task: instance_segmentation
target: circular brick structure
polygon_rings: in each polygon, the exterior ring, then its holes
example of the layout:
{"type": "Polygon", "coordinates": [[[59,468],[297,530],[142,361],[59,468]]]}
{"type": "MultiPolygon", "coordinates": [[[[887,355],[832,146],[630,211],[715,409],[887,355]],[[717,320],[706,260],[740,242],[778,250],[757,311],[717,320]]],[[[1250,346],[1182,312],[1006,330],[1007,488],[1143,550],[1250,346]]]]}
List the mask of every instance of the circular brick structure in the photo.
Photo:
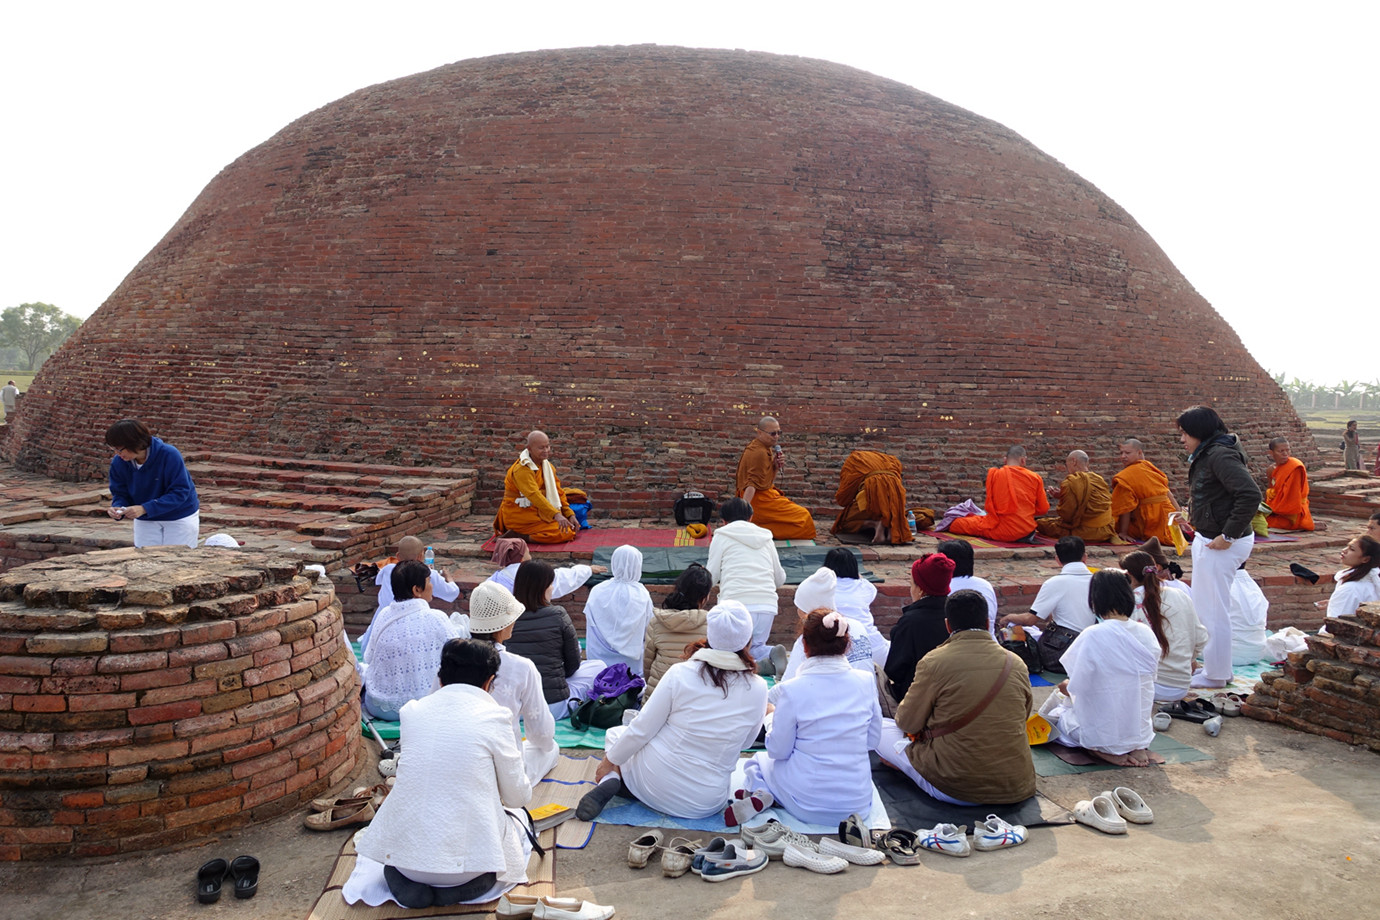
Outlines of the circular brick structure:
{"type": "Polygon", "coordinates": [[[352,773],[360,747],[359,687],[333,587],[301,576],[299,563],[285,563],[260,554],[214,549],[130,549],[95,552],[26,565],[0,576],[0,860],[106,855],[166,847],[283,814],[352,773]]]}
{"type": "Polygon", "coordinates": [[[1089,183],[1005,127],[896,82],[827,62],[756,53],[644,46],[536,52],[466,61],[359,91],[303,117],[226,167],[35,380],[2,449],[23,468],[71,478],[101,475],[107,458],[97,433],[109,420],[137,414],[182,449],[246,449],[286,456],[478,467],[481,505],[492,505],[528,427],[550,431],[565,484],[589,490],[601,515],[648,515],[690,487],[716,494],[730,487],[739,452],[759,414],[779,415],[787,435],[783,490],[818,511],[829,508],[844,457],[859,446],[899,454],[915,501],[937,506],[981,492],[984,474],[1014,441],[1032,448],[1032,466],[1049,471],[1073,448],[1087,449],[1104,476],[1115,471],[1118,441],[1137,435],[1172,478],[1185,474],[1172,418],[1188,404],[1213,402],[1263,460],[1263,438],[1284,433],[1307,462],[1318,452],[1282,392],[1134,219],[1089,183]]]}

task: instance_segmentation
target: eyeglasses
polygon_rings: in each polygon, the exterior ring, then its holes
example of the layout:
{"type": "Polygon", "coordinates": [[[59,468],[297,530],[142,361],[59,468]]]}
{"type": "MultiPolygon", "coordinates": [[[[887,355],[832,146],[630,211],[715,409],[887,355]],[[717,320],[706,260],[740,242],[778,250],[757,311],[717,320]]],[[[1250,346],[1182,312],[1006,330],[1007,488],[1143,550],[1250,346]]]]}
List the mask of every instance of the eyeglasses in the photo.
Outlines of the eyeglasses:
{"type": "Polygon", "coordinates": [[[776,437],[780,436],[781,432],[780,429],[772,431],[768,431],[761,429],[757,429],[768,436],[776,437]]]}

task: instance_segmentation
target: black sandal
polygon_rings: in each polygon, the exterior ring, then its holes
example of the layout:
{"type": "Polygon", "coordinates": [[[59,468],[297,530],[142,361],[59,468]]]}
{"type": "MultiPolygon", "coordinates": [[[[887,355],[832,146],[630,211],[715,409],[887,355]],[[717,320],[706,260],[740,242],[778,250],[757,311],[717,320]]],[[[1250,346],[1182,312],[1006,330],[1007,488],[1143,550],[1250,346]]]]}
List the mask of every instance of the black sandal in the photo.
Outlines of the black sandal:
{"type": "Polygon", "coordinates": [[[224,858],[216,858],[202,865],[197,873],[197,895],[199,903],[208,904],[217,902],[221,895],[222,884],[229,871],[229,865],[224,858]]]}
{"type": "Polygon", "coordinates": [[[260,863],[257,858],[246,855],[237,856],[230,864],[229,871],[234,880],[234,893],[236,898],[241,899],[253,898],[256,893],[260,868],[260,863]]]}

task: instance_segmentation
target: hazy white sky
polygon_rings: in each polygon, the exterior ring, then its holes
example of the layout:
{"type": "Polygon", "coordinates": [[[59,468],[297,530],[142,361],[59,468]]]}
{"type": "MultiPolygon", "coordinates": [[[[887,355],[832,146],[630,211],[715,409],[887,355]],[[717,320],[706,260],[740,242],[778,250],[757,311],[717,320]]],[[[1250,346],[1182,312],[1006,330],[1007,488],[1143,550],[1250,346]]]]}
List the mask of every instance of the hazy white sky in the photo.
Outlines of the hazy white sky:
{"type": "Polygon", "coordinates": [[[476,56],[551,48],[641,43],[748,49],[816,57],[857,67],[910,85],[1007,125],[1102,189],[1139,220],[1196,288],[1223,314],[1266,369],[1320,382],[1380,379],[1380,298],[1368,271],[1379,252],[1375,48],[1380,7],[1369,3],[1181,2],[1140,3],[768,2],[629,3],[322,2],[132,3],[10,3],[0,15],[7,143],[1,144],[0,307],[43,300],[84,318],[97,308],[223,166],[305,113],[362,87],[476,56]]]}

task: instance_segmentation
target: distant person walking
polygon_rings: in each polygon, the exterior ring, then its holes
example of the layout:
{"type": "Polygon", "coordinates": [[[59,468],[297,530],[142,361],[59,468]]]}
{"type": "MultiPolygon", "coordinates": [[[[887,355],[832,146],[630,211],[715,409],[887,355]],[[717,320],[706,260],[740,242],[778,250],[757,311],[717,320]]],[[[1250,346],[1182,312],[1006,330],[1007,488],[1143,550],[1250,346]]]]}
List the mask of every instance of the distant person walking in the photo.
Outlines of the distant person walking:
{"type": "Polygon", "coordinates": [[[0,388],[0,403],[3,407],[4,415],[8,419],[16,410],[19,391],[14,380],[9,380],[3,388],[0,388]]]}
{"type": "Polygon", "coordinates": [[[1343,446],[1345,465],[1346,470],[1361,470],[1360,457],[1361,447],[1356,420],[1349,420],[1343,434],[1343,446]]]}
{"type": "Polygon", "coordinates": [[[116,451],[109,468],[109,486],[113,500],[107,514],[114,519],[134,521],[134,546],[184,545],[196,548],[199,530],[199,502],[196,490],[181,455],[176,448],[153,436],[145,423],[134,419],[125,419],[110,426],[105,437],[106,443],[116,451]]]}

